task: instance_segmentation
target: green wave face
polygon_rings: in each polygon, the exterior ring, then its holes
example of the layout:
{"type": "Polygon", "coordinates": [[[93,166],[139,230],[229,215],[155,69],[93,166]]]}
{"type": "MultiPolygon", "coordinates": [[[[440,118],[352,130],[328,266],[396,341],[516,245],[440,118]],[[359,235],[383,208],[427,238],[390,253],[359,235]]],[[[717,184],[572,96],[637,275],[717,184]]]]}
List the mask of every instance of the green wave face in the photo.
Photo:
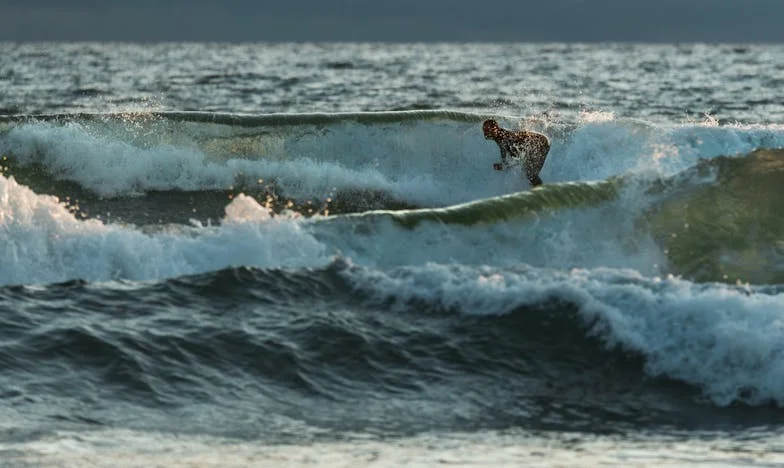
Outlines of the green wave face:
{"type": "Polygon", "coordinates": [[[591,183],[568,183],[544,185],[532,190],[477,201],[443,208],[390,211],[379,211],[350,215],[357,218],[388,217],[403,228],[412,229],[424,222],[434,222],[442,224],[453,224],[470,226],[481,224],[488,224],[538,215],[550,211],[565,209],[574,209],[587,206],[592,206],[615,198],[621,183],[621,179],[611,179],[607,181],[591,183]]]}
{"type": "Polygon", "coordinates": [[[698,281],[743,282],[758,284],[784,283],[784,160],[784,150],[758,150],[744,157],[718,158],[707,164],[717,175],[716,182],[707,186],[700,186],[689,195],[668,200],[646,215],[652,235],[662,245],[675,273],[698,281]]]}

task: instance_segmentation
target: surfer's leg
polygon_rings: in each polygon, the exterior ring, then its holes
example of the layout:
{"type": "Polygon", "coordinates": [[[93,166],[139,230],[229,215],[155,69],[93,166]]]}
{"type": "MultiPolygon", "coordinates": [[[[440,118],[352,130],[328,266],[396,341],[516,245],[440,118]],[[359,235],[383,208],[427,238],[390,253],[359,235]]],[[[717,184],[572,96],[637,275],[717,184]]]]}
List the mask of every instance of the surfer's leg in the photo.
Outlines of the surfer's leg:
{"type": "Polygon", "coordinates": [[[537,186],[542,185],[543,181],[541,179],[538,175],[528,175],[528,179],[532,186],[536,187],[537,186]]]}
{"type": "Polygon", "coordinates": [[[526,176],[531,184],[533,186],[537,186],[543,183],[540,177],[539,178],[539,173],[543,167],[546,155],[539,157],[533,157],[529,155],[525,161],[525,168],[526,176]]]}

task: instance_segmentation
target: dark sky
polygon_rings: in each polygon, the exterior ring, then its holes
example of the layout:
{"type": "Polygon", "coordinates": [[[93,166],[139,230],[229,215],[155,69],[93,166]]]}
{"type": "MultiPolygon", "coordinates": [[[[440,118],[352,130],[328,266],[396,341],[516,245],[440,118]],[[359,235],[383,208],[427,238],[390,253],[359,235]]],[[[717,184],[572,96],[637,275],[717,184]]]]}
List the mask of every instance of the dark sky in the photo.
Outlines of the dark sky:
{"type": "Polygon", "coordinates": [[[22,41],[55,40],[140,41],[375,41],[402,42],[437,41],[542,41],[555,42],[586,41],[699,42],[784,42],[784,0],[414,0],[102,0],[0,0],[0,40],[22,41]]]}

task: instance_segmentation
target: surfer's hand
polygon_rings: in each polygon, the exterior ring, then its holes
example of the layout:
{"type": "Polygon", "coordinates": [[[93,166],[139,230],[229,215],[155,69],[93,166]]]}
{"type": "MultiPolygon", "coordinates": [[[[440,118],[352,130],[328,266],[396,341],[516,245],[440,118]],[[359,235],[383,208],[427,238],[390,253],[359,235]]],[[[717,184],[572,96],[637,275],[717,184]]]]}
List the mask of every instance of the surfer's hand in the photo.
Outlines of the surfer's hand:
{"type": "Polygon", "coordinates": [[[493,166],[494,170],[501,171],[499,170],[503,170],[503,166],[502,163],[494,163],[493,166]]]}

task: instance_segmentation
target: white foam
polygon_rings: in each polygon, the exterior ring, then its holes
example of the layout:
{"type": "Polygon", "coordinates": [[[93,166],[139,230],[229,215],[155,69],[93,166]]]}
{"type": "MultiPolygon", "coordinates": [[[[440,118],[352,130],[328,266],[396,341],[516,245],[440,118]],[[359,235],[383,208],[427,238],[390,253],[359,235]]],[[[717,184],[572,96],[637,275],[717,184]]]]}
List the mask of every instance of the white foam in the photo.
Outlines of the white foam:
{"type": "Polygon", "coordinates": [[[700,285],[675,278],[647,278],[632,270],[606,269],[545,270],[526,267],[508,269],[437,264],[403,267],[387,271],[352,268],[343,273],[359,288],[386,303],[398,304],[402,308],[412,300],[423,301],[448,310],[460,310],[467,314],[504,314],[524,306],[536,306],[553,299],[566,301],[577,306],[587,325],[597,321],[592,330],[611,348],[616,347],[640,353],[646,359],[646,372],[653,377],[666,377],[680,380],[699,387],[717,405],[727,405],[735,401],[757,404],[773,401],[784,405],[784,298],[784,294],[772,294],[719,284],[700,285]]]}
{"type": "Polygon", "coordinates": [[[152,190],[204,190],[226,188],[235,183],[234,174],[239,168],[212,163],[204,158],[204,154],[195,149],[162,144],[148,148],[135,146],[110,133],[106,134],[96,133],[79,123],[67,123],[62,126],[43,123],[27,124],[13,128],[3,140],[2,151],[11,154],[22,164],[42,163],[54,177],[78,182],[84,187],[103,196],[130,194],[152,190]]]}
{"type": "MultiPolygon", "coordinates": [[[[476,125],[464,122],[431,120],[365,124],[349,121],[324,126],[310,125],[269,128],[246,136],[244,129],[203,123],[183,125],[170,122],[65,123],[27,123],[14,126],[0,140],[0,152],[10,154],[23,164],[37,162],[45,165],[54,176],[75,181],[102,196],[125,195],[154,190],[197,190],[228,189],[239,183],[252,184],[258,180],[275,182],[288,196],[326,198],[343,189],[379,190],[411,203],[430,206],[442,206],[529,189],[519,171],[492,171],[492,163],[499,159],[499,150],[493,142],[484,140],[476,125]]],[[[552,149],[541,176],[546,182],[604,179],[614,175],[635,172],[669,175],[694,165],[700,158],[746,153],[758,147],[784,147],[784,130],[779,126],[718,126],[710,123],[661,126],[616,118],[610,114],[589,114],[575,129],[551,133],[552,149]]],[[[517,123],[505,120],[504,125],[515,128],[517,123]]]]}
{"type": "Polygon", "coordinates": [[[146,234],[131,226],[106,225],[96,220],[79,220],[54,197],[36,194],[11,178],[0,177],[0,258],[4,259],[0,273],[0,284],[25,284],[58,282],[78,278],[94,281],[105,281],[115,279],[149,280],[211,271],[231,266],[256,266],[262,268],[289,267],[305,267],[324,264],[329,260],[324,246],[303,230],[298,219],[281,216],[272,217],[267,210],[248,197],[238,196],[227,208],[226,222],[219,226],[209,227],[179,228],[154,234],[146,234]]]}
{"type": "Polygon", "coordinates": [[[341,434],[339,441],[311,441],[300,435],[305,442],[273,443],[263,439],[231,438],[193,433],[180,433],[102,428],[97,430],[44,432],[29,440],[0,442],[0,447],[10,464],[45,468],[102,467],[146,468],[152,466],[164,466],[174,468],[272,466],[282,468],[307,468],[315,465],[326,468],[362,467],[385,468],[426,468],[443,465],[462,468],[475,466],[549,468],[555,466],[636,466],[722,468],[742,466],[772,467],[784,465],[784,456],[778,448],[783,438],[774,431],[754,431],[741,437],[700,432],[671,435],[641,431],[629,435],[570,432],[510,430],[503,431],[477,430],[460,432],[436,431],[405,437],[372,437],[365,434],[341,434]]]}
{"type": "MultiPolygon", "coordinates": [[[[322,137],[312,137],[313,128],[307,126],[278,144],[247,145],[236,154],[210,154],[217,149],[208,145],[203,148],[185,138],[178,138],[175,144],[159,136],[150,136],[140,142],[137,135],[130,135],[127,130],[104,126],[92,127],[77,123],[64,124],[34,123],[12,128],[0,142],[0,151],[12,155],[22,164],[41,163],[57,178],[75,181],[87,189],[103,196],[126,195],[155,190],[228,190],[236,184],[272,180],[288,196],[307,198],[314,197],[326,198],[343,189],[381,190],[406,201],[421,204],[442,204],[496,195],[523,187],[518,175],[511,177],[515,185],[504,190],[490,183],[475,185],[478,189],[458,192],[449,189],[454,186],[471,187],[475,181],[467,172],[454,170],[468,165],[476,167],[475,157],[479,153],[466,150],[453,152],[460,144],[422,135],[433,132],[434,128],[418,128],[398,135],[388,128],[346,125],[322,137]],[[245,154],[248,149],[262,153],[245,154]]],[[[230,146],[216,151],[238,151],[230,146]]],[[[454,136],[454,132],[447,130],[439,133],[454,136]]],[[[205,128],[205,133],[212,133],[216,129],[205,128]]],[[[491,164],[489,156],[486,166],[491,164]]]]}
{"type": "Polygon", "coordinates": [[[646,176],[670,176],[695,165],[701,159],[709,159],[721,156],[743,155],[759,148],[784,148],[784,129],[781,125],[753,126],[730,125],[720,126],[712,122],[666,126],[657,126],[630,120],[616,120],[610,116],[589,118],[585,123],[555,142],[542,174],[543,179],[557,181],[584,180],[602,180],[615,175],[630,173],[640,173],[646,176]]]}
{"type": "Polygon", "coordinates": [[[12,129],[3,140],[0,150],[11,154],[22,164],[41,163],[57,178],[75,181],[84,187],[102,196],[132,195],[155,190],[227,190],[241,183],[275,180],[277,186],[288,196],[304,198],[327,198],[340,189],[381,190],[414,202],[430,202],[444,187],[437,186],[428,175],[417,174],[396,182],[390,180],[370,165],[349,168],[337,162],[325,161],[302,149],[295,149],[301,156],[287,159],[276,153],[259,160],[223,156],[215,158],[191,144],[173,145],[161,142],[141,147],[126,141],[115,133],[103,134],[77,123],[69,123],[62,126],[41,123],[24,125],[12,129]],[[417,192],[416,187],[428,187],[417,192]]]}

